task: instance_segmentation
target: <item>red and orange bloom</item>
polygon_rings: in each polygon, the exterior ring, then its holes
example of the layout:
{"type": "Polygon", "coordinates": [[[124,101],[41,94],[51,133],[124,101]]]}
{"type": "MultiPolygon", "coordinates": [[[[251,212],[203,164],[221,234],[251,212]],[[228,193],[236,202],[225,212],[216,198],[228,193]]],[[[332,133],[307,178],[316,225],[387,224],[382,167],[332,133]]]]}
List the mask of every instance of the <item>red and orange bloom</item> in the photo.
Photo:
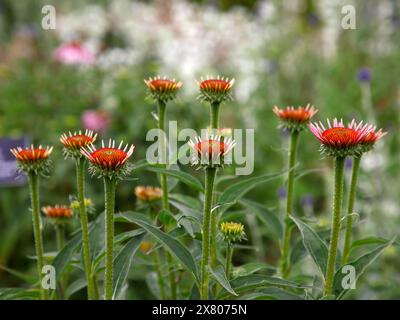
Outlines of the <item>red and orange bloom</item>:
{"type": "Polygon", "coordinates": [[[150,92],[150,95],[154,100],[163,102],[165,103],[175,98],[178,91],[182,86],[182,82],[178,81],[174,79],[169,79],[165,77],[161,78],[162,77],[158,76],[154,78],[145,79],[144,81],[150,92]]]}
{"type": "Polygon", "coordinates": [[[161,199],[162,197],[162,189],[157,187],[145,186],[137,186],[134,191],[134,193],[138,199],[144,202],[149,202],[161,199]]]}
{"type": "MultiPolygon", "coordinates": [[[[360,149],[361,153],[364,153],[369,151],[372,150],[376,142],[380,139],[387,134],[387,132],[383,132],[380,128],[377,132],[376,130],[376,126],[375,126],[373,127],[372,127],[371,131],[364,136],[360,143],[360,149]]],[[[362,128],[362,120],[358,125],[354,119],[349,125],[350,128],[354,128],[358,131],[361,126],[362,128]]]]}
{"type": "Polygon", "coordinates": [[[128,162],[128,160],[134,152],[134,146],[126,144],[122,150],[123,142],[122,140],[117,148],[115,142],[115,141],[110,139],[107,147],[105,145],[103,140],[102,143],[102,148],[98,149],[92,144],[81,148],[81,152],[89,161],[91,165],[89,170],[92,174],[99,177],[118,178],[122,178],[122,176],[129,174],[132,168],[128,162]]]}
{"type": "Polygon", "coordinates": [[[64,133],[61,136],[59,140],[63,144],[64,148],[64,152],[66,157],[80,158],[84,156],[81,154],[80,149],[94,143],[96,139],[97,135],[90,130],[86,130],[84,134],[81,131],[72,133],[70,131],[68,134],[64,133]]]}
{"type": "Polygon", "coordinates": [[[199,137],[196,137],[194,141],[190,140],[188,144],[193,149],[195,154],[192,159],[192,165],[199,165],[207,167],[221,167],[227,164],[231,164],[231,159],[227,159],[226,157],[235,146],[236,142],[230,138],[226,137],[222,140],[220,136],[212,136],[212,135],[203,140],[199,137]]]}
{"type": "Polygon", "coordinates": [[[284,109],[281,109],[274,105],[273,112],[280,118],[282,127],[291,131],[300,131],[304,130],[309,123],[311,119],[318,111],[315,107],[309,104],[305,107],[300,106],[296,108],[292,106],[288,106],[284,109]]]}
{"type": "Polygon", "coordinates": [[[356,156],[361,153],[360,147],[363,140],[368,134],[374,131],[374,126],[360,122],[357,126],[353,120],[349,126],[345,127],[342,120],[338,120],[335,118],[332,126],[328,118],[327,122],[328,126],[327,130],[321,122],[312,124],[309,126],[311,131],[321,143],[321,151],[330,156],[337,157],[356,156]]]}
{"type": "Polygon", "coordinates": [[[235,79],[231,79],[218,76],[217,78],[207,76],[206,79],[201,78],[198,82],[200,92],[199,99],[202,101],[207,101],[213,104],[219,104],[226,100],[233,100],[231,93],[231,90],[234,84],[235,79]]]}
{"type": "Polygon", "coordinates": [[[73,211],[70,207],[64,206],[56,205],[54,206],[48,206],[42,207],[42,211],[44,215],[48,218],[57,219],[68,219],[72,217],[73,215],[73,211]]]}
{"type": "Polygon", "coordinates": [[[18,164],[18,170],[23,171],[27,173],[33,172],[37,174],[44,171],[46,172],[49,170],[51,162],[50,163],[49,157],[52,152],[53,147],[48,147],[44,148],[40,145],[37,149],[32,144],[31,147],[25,148],[18,147],[10,150],[17,160],[18,164]]]}

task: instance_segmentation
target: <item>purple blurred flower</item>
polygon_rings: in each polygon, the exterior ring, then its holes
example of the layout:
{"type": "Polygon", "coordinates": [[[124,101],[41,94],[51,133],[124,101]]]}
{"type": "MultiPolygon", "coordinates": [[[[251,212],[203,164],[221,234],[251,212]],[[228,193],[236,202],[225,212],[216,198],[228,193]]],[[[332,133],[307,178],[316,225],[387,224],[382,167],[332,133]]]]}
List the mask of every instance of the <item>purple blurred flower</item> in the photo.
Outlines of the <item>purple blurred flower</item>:
{"type": "Polygon", "coordinates": [[[308,14],[307,19],[308,24],[310,27],[314,27],[318,26],[319,22],[319,18],[317,14],[313,12],[312,12],[308,14]]]}
{"type": "Polygon", "coordinates": [[[306,195],[302,197],[301,202],[303,207],[313,207],[314,203],[314,197],[311,195],[306,195]]]}
{"type": "Polygon", "coordinates": [[[345,163],[345,167],[347,171],[351,170],[352,168],[353,162],[352,158],[346,158],[345,163]]]}
{"type": "Polygon", "coordinates": [[[372,76],[370,68],[366,67],[362,67],[364,68],[359,69],[357,76],[358,81],[363,82],[370,82],[372,78],[372,76]]]}
{"type": "Polygon", "coordinates": [[[110,113],[104,110],[96,110],[90,109],[92,110],[87,110],[82,114],[81,119],[83,127],[86,129],[92,130],[96,132],[103,133],[110,127],[111,121],[110,113]]]}
{"type": "Polygon", "coordinates": [[[95,59],[95,55],[88,49],[78,42],[74,41],[69,43],[63,44],[54,50],[54,58],[58,61],[65,64],[77,64],[88,65],[93,63],[95,59]]]}
{"type": "Polygon", "coordinates": [[[285,187],[280,187],[278,190],[278,198],[281,200],[285,199],[287,196],[287,191],[285,187]]]}

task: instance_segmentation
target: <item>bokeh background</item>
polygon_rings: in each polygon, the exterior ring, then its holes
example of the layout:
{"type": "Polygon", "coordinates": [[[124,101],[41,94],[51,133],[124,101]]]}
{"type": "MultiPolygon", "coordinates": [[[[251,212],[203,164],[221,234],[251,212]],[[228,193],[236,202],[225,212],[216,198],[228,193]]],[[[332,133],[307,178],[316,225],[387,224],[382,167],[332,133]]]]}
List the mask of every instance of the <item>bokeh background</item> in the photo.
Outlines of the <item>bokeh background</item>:
{"type": "MultiPolygon", "coordinates": [[[[221,123],[224,128],[255,128],[255,166],[254,175],[279,171],[285,166],[287,134],[278,129],[278,122],[271,110],[273,106],[313,104],[320,110],[316,118],[337,117],[370,121],[389,133],[377,147],[363,159],[356,208],[360,216],[356,237],[376,235],[389,238],[399,233],[400,136],[400,0],[294,0],[290,1],[212,0],[197,1],[171,0],[160,1],[96,0],[68,1],[44,0],[0,0],[0,137],[26,138],[36,143],[55,145],[54,168],[50,177],[42,181],[41,192],[42,204],[67,204],[76,190],[73,161],[64,161],[58,139],[61,133],[86,127],[97,129],[105,139],[109,136],[136,144],[135,162],[144,159],[148,143],[145,139],[147,131],[157,125],[151,113],[157,110],[149,99],[142,79],[159,74],[173,77],[185,83],[179,99],[168,106],[168,118],[178,120],[178,128],[205,128],[208,122],[208,108],[196,100],[197,88],[195,80],[201,76],[222,74],[236,79],[233,102],[226,103],[221,110],[221,123]],[[90,60],[70,65],[55,55],[56,48],[71,43],[87,50],[90,60]],[[346,30],[341,27],[341,7],[351,3],[356,9],[356,30],[346,30]],[[42,7],[49,4],[56,8],[56,30],[42,30],[42,7]]],[[[0,286],[25,286],[23,275],[35,274],[35,264],[29,256],[34,252],[27,186],[12,186],[5,184],[0,189],[0,286]]],[[[323,229],[329,224],[331,185],[331,161],[320,156],[316,139],[307,131],[301,135],[299,150],[299,169],[314,171],[298,180],[296,187],[296,215],[308,217],[323,229]]],[[[367,272],[351,297],[371,299],[400,298],[400,251],[392,246],[367,272]]],[[[243,250],[237,256],[238,263],[257,259],[275,265],[280,254],[277,245],[266,231],[250,237],[249,245],[262,244],[262,250],[243,250]]],[[[134,173],[135,180],[121,183],[117,197],[117,210],[135,209],[136,200],[132,190],[138,185],[158,183],[155,175],[145,171],[134,173]]],[[[280,211],[285,197],[284,180],[277,180],[254,190],[249,197],[280,211]]],[[[88,194],[99,211],[103,210],[102,186],[100,181],[88,178],[88,194]]],[[[133,298],[152,297],[140,272],[132,272],[131,279],[140,290],[131,294],[133,298]]],[[[45,224],[45,245],[48,252],[55,249],[54,229],[45,224]]],[[[303,258],[298,264],[297,269],[312,274],[313,266],[309,260],[303,258]]],[[[181,169],[200,176],[202,172],[183,167],[181,169]]],[[[173,192],[190,192],[178,184],[173,192]]]]}

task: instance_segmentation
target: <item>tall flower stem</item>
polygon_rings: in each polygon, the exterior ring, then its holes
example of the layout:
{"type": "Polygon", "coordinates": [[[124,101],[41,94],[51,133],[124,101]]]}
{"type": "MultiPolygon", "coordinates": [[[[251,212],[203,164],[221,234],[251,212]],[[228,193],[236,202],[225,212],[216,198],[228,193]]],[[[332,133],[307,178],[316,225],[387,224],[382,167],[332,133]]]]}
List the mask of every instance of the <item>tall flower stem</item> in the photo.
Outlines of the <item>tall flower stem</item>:
{"type": "MultiPolygon", "coordinates": [[[[210,256],[211,262],[211,266],[215,267],[217,263],[217,247],[216,243],[217,227],[217,212],[218,211],[214,210],[211,215],[211,243],[210,245],[211,249],[210,256]]],[[[210,109],[210,129],[218,129],[219,127],[219,115],[220,103],[212,103],[210,109]]],[[[214,199],[212,199],[212,202],[214,202],[214,199]]]]}
{"type": "Polygon", "coordinates": [[[157,250],[152,254],[153,256],[153,261],[155,270],[157,277],[158,286],[159,286],[160,299],[163,300],[166,298],[165,291],[165,286],[164,279],[162,275],[160,265],[161,267],[160,255],[159,250],[157,250]]]}
{"type": "Polygon", "coordinates": [[[290,145],[288,153],[289,162],[288,165],[287,192],[286,215],[285,215],[283,236],[281,254],[281,275],[286,278],[290,270],[290,244],[291,234],[293,226],[289,216],[293,213],[293,208],[294,182],[295,172],[294,168],[296,163],[296,158],[298,139],[299,135],[299,131],[296,130],[291,133],[290,138],[290,145]]]}
{"type": "Polygon", "coordinates": [[[89,244],[88,221],[85,203],[85,168],[86,160],[79,157],[76,161],[77,192],[78,196],[80,219],[81,219],[82,239],[83,255],[87,284],[87,293],[89,301],[94,299],[94,287],[92,274],[91,269],[91,264],[89,244]]]}
{"type": "MultiPolygon", "coordinates": [[[[39,176],[33,172],[29,172],[28,177],[30,190],[30,194],[32,210],[32,216],[35,246],[37,258],[37,265],[40,282],[41,286],[42,270],[44,265],[43,246],[43,242],[41,229],[41,225],[39,203],[39,176]]],[[[41,296],[42,300],[48,300],[48,294],[45,289],[41,288],[41,296]]]]}
{"type": "MultiPolygon", "coordinates": [[[[65,228],[63,224],[56,223],[58,224],[55,225],[56,237],[57,250],[58,252],[64,247],[65,237],[65,228]]],[[[59,296],[60,299],[64,299],[64,292],[66,285],[66,274],[65,274],[63,275],[62,275],[57,289],[59,296]]]]}
{"type": "Polygon", "coordinates": [[[233,245],[229,243],[227,244],[226,253],[226,259],[225,272],[228,279],[228,280],[230,279],[230,275],[232,266],[233,246],[233,245]]]}
{"type": "Polygon", "coordinates": [[[115,178],[104,177],[105,197],[105,225],[106,241],[105,248],[106,246],[105,265],[105,277],[104,281],[105,293],[105,300],[111,300],[113,295],[113,251],[114,229],[114,218],[115,202],[116,182],[115,178]]]}
{"type": "MultiPolygon", "coordinates": [[[[166,117],[165,119],[166,103],[160,100],[158,102],[158,127],[160,131],[160,148],[159,150],[162,167],[167,168],[167,153],[165,131],[166,117]]],[[[173,264],[172,257],[170,253],[166,252],[166,257],[169,268],[169,281],[171,294],[170,297],[174,301],[177,297],[177,291],[175,279],[175,273],[173,270],[173,264]]],[[[160,180],[162,191],[162,209],[168,211],[170,210],[169,204],[168,185],[167,180],[167,176],[164,174],[160,174],[160,180]]]]}
{"type": "Polygon", "coordinates": [[[336,157],[335,160],[334,184],[333,207],[332,223],[329,249],[325,282],[324,295],[332,295],[333,280],[335,269],[335,263],[336,259],[339,236],[340,226],[341,210],[343,194],[344,174],[344,169],[345,157],[336,157]]]}
{"type": "Polygon", "coordinates": [[[205,195],[204,200],[202,240],[202,249],[201,272],[201,283],[200,296],[202,300],[208,300],[208,286],[209,280],[208,269],[210,250],[210,232],[211,214],[213,191],[214,181],[216,174],[216,168],[208,167],[205,172],[205,195]]]}
{"type": "Polygon", "coordinates": [[[349,257],[351,242],[351,237],[353,217],[353,213],[356,193],[356,188],[358,176],[359,169],[361,160],[361,156],[357,156],[353,158],[353,165],[351,181],[348,200],[347,217],[347,222],[346,229],[345,240],[342,259],[342,263],[344,266],[347,262],[349,257]]]}

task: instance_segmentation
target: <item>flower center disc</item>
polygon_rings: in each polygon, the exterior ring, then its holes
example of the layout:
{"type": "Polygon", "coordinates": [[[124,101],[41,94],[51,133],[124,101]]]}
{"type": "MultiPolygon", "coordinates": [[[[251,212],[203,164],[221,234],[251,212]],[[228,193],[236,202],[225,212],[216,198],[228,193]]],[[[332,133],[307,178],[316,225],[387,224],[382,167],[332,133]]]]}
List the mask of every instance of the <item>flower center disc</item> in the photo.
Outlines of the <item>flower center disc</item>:
{"type": "Polygon", "coordinates": [[[225,148],[225,144],[222,142],[215,140],[210,140],[206,141],[200,142],[196,144],[195,148],[197,152],[203,154],[207,154],[207,152],[210,156],[215,155],[224,154],[225,148]]]}
{"type": "Polygon", "coordinates": [[[172,81],[167,79],[156,79],[152,81],[151,84],[156,89],[162,91],[169,89],[176,83],[172,81]]]}
{"type": "Polygon", "coordinates": [[[24,149],[19,152],[19,157],[23,160],[29,161],[33,161],[41,159],[45,159],[48,157],[45,149],[24,149]]]}
{"type": "Polygon", "coordinates": [[[333,143],[348,144],[356,143],[357,133],[354,129],[348,128],[341,128],[335,127],[337,128],[332,128],[325,130],[322,134],[323,137],[330,141],[335,142],[333,143]]]}
{"type": "Polygon", "coordinates": [[[127,156],[127,153],[122,150],[113,148],[102,148],[100,149],[95,151],[92,155],[93,158],[99,163],[103,163],[106,165],[117,165],[122,163],[126,160],[127,156]]]}
{"type": "Polygon", "coordinates": [[[200,89],[206,90],[210,90],[210,89],[218,91],[221,90],[227,90],[229,87],[229,82],[225,81],[226,80],[210,79],[211,80],[206,80],[200,83],[200,89]]]}
{"type": "Polygon", "coordinates": [[[82,135],[76,135],[71,137],[70,137],[66,140],[67,144],[74,145],[72,146],[80,147],[85,146],[93,142],[93,138],[88,137],[90,136],[82,135]]]}

